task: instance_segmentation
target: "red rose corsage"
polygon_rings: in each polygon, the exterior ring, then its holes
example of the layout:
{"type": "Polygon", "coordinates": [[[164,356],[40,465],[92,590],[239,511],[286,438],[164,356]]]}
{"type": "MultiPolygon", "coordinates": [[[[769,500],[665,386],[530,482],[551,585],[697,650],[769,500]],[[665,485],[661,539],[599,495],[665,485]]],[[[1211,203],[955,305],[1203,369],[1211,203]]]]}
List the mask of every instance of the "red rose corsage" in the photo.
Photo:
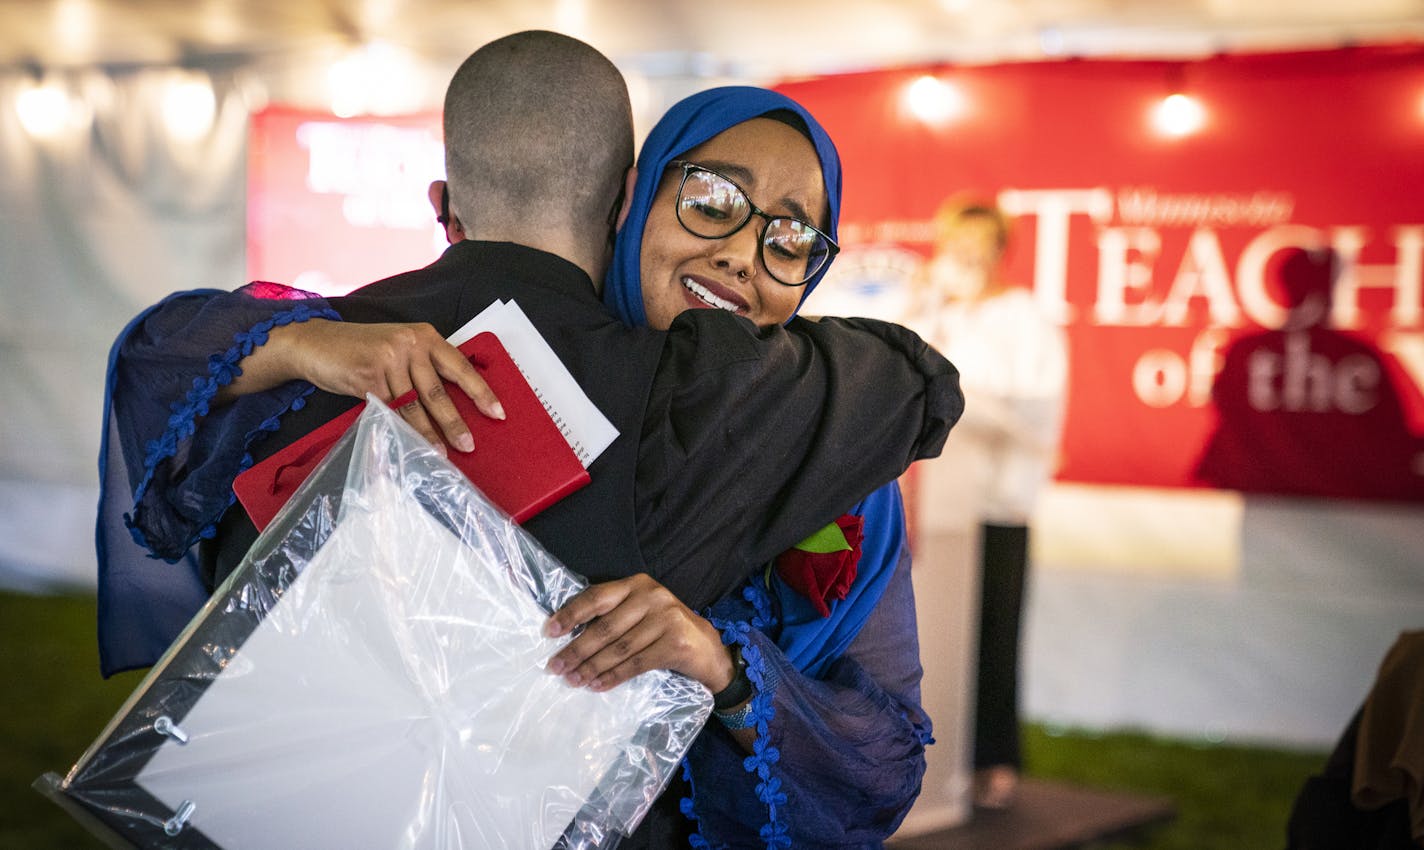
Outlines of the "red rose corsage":
{"type": "Polygon", "coordinates": [[[845,514],[777,557],[775,567],[780,578],[793,589],[809,599],[822,617],[828,617],[830,600],[844,600],[856,576],[863,538],[863,517],[845,514]]]}

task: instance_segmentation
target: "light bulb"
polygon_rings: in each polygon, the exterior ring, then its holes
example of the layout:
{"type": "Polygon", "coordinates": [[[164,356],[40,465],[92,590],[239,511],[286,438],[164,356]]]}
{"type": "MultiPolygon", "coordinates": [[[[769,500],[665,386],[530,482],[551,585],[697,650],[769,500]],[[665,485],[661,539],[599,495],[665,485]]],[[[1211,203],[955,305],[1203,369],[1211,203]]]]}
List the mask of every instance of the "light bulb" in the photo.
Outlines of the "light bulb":
{"type": "Polygon", "coordinates": [[[187,75],[172,81],[165,92],[162,107],[165,124],[174,138],[186,142],[195,141],[203,137],[212,129],[216,115],[216,98],[211,84],[205,77],[198,75],[187,75]]]}
{"type": "Polygon", "coordinates": [[[922,122],[931,125],[943,125],[962,114],[966,106],[965,98],[959,88],[932,75],[924,75],[913,81],[905,91],[905,101],[910,113],[922,122]]]}
{"type": "Polygon", "coordinates": [[[347,118],[362,114],[393,115],[406,113],[418,108],[422,82],[418,75],[414,59],[407,50],[382,41],[374,41],[353,51],[332,65],[328,73],[328,83],[332,113],[340,117],[347,118]]]}
{"type": "Polygon", "coordinates": [[[1158,103],[1152,112],[1152,122],[1154,127],[1160,134],[1173,138],[1180,138],[1197,132],[1205,123],[1205,109],[1198,100],[1180,93],[1175,93],[1168,96],[1158,103]]]}
{"type": "Polygon", "coordinates": [[[16,109],[22,126],[35,138],[51,138],[60,133],[71,120],[73,108],[69,95],[60,85],[51,82],[27,88],[19,93],[16,102],[16,109]]]}

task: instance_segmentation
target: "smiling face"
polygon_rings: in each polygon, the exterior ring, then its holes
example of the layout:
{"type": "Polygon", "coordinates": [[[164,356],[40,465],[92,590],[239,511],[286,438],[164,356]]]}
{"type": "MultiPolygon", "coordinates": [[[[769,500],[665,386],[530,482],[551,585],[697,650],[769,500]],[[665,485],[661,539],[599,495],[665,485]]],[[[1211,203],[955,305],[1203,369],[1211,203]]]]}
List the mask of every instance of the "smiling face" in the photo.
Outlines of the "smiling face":
{"type": "MultiPolygon", "coordinates": [[[[688,232],[677,219],[676,200],[683,171],[672,167],[663,176],[645,224],[640,257],[643,300],[649,326],[666,330],[677,315],[688,309],[726,309],[746,317],[762,327],[784,323],[794,312],[806,287],[783,285],[770,276],[760,258],[759,243],[767,221],[756,214],[738,231],[721,239],[705,239],[688,232]]],[[[794,128],[773,119],[756,118],[734,126],[677,158],[714,170],[737,183],[756,206],[773,216],[791,216],[826,229],[827,199],[819,161],[811,142],[794,128]]]]}

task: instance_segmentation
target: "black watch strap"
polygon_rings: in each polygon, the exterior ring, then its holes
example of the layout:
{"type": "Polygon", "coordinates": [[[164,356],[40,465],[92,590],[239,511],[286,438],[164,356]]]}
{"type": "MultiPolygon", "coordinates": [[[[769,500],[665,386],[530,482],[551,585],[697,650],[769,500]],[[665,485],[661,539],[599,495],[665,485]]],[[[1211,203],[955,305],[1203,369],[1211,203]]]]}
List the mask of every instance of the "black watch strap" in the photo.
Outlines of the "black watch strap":
{"type": "Polygon", "coordinates": [[[723,689],[713,695],[714,703],[714,710],[721,712],[732,708],[748,700],[753,695],[753,686],[746,673],[747,665],[742,655],[740,645],[734,645],[730,648],[735,669],[734,676],[731,682],[723,689]]]}

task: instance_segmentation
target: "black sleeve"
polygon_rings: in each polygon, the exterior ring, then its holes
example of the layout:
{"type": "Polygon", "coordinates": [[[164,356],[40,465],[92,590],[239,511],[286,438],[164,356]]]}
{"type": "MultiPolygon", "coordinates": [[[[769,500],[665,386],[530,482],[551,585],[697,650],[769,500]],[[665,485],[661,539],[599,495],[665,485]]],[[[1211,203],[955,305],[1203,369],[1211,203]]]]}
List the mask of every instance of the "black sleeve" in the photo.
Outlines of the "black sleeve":
{"type": "Polygon", "coordinates": [[[637,469],[637,515],[644,554],[672,586],[696,586],[699,592],[685,602],[710,602],[736,587],[749,572],[843,513],[877,487],[901,475],[914,460],[936,456],[964,407],[956,368],[911,331],[897,325],[866,319],[793,320],[787,327],[759,330],[748,321],[717,311],[684,312],[671,327],[645,416],[637,469]]]}

